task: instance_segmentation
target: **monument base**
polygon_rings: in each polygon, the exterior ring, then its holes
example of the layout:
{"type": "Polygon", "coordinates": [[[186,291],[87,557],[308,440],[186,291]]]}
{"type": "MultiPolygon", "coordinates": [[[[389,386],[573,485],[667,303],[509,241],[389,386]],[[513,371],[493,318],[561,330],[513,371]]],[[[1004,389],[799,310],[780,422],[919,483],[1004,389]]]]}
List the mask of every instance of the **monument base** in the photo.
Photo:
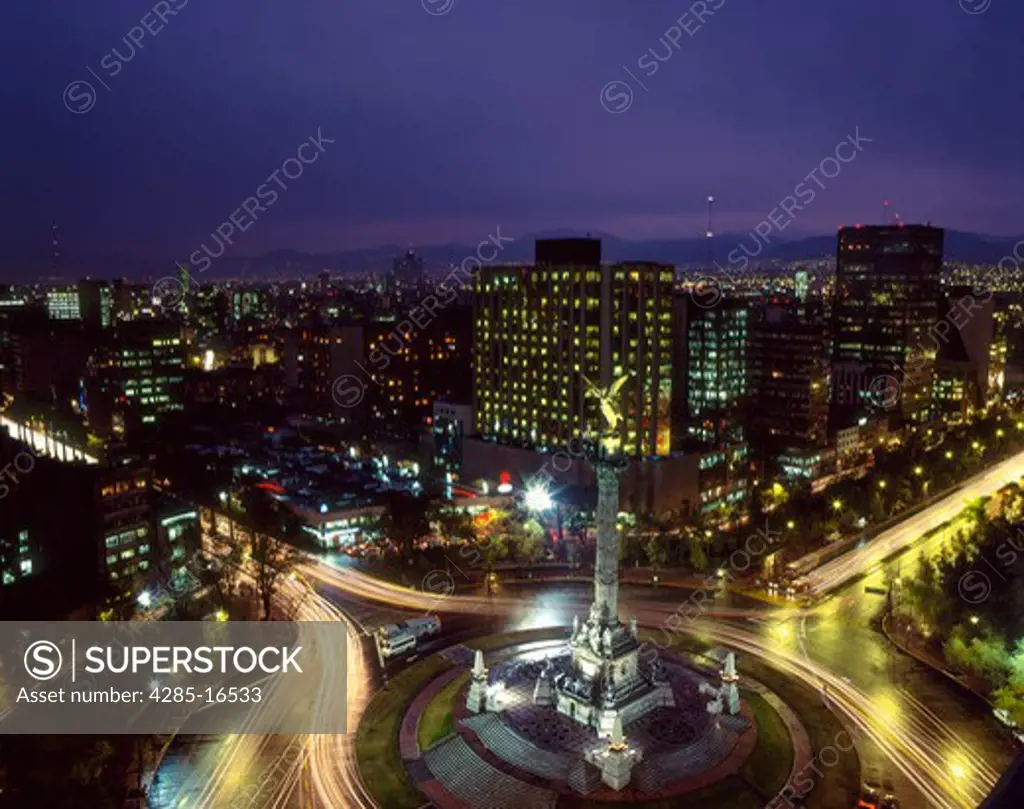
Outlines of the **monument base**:
{"type": "Polygon", "coordinates": [[[653,673],[642,671],[639,659],[639,647],[635,627],[628,628],[618,621],[611,622],[593,608],[590,616],[584,623],[574,620],[572,637],[570,642],[572,669],[555,677],[555,704],[558,711],[576,721],[594,728],[600,738],[610,738],[616,719],[625,726],[659,707],[675,707],[674,697],[668,683],[658,681],[653,673]]]}

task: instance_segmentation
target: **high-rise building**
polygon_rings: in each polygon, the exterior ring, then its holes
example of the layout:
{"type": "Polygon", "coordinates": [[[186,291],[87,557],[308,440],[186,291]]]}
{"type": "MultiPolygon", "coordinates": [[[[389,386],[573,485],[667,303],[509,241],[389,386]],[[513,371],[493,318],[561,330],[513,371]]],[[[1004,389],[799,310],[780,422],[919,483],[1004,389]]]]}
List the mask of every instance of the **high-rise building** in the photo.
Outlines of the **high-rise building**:
{"type": "Polygon", "coordinates": [[[939,275],[942,262],[944,231],[928,225],[847,226],[838,232],[835,295],[833,310],[834,326],[832,428],[848,426],[865,411],[879,409],[880,404],[909,423],[925,421],[930,417],[934,368],[937,345],[927,332],[939,321],[939,275]]]}
{"type": "Polygon", "coordinates": [[[51,320],[81,320],[80,296],[77,288],[60,288],[51,290],[46,293],[46,309],[51,320]]]}
{"type": "Polygon", "coordinates": [[[382,432],[405,437],[416,437],[429,424],[435,399],[448,397],[469,398],[470,390],[471,314],[468,307],[453,304],[432,313],[415,309],[408,317],[386,316],[334,326],[311,327],[297,330],[285,340],[284,364],[287,384],[304,394],[306,405],[321,414],[362,422],[382,432]]]}
{"type": "MultiPolygon", "coordinates": [[[[4,496],[4,506],[0,513],[0,592],[3,596],[24,594],[26,598],[15,598],[14,608],[25,602],[36,618],[42,613],[56,617],[86,603],[97,603],[110,594],[129,594],[148,578],[154,559],[151,470],[135,458],[110,456],[98,462],[44,455],[0,433],[0,466],[33,452],[32,466],[4,496]],[[54,508],[55,493],[59,493],[60,508],[54,508]]],[[[7,603],[3,614],[10,616],[7,603]]]]}
{"type": "Polygon", "coordinates": [[[534,266],[485,266],[475,273],[473,312],[473,408],[476,432],[485,439],[526,448],[557,450],[602,426],[597,400],[587,394],[587,380],[603,388],[626,374],[630,377],[620,393],[623,416],[619,426],[623,452],[634,457],[666,456],[672,449],[671,407],[673,372],[673,267],[654,263],[601,264],[599,239],[538,240],[534,266]]]}
{"type": "Polygon", "coordinates": [[[687,436],[702,444],[745,441],[742,419],[748,396],[748,309],[746,303],[733,299],[725,299],[710,307],[700,305],[691,294],[676,295],[676,326],[679,334],[675,344],[676,386],[673,394],[674,422],[685,427],[687,436]]]}
{"type": "Polygon", "coordinates": [[[233,321],[237,322],[250,318],[258,320],[266,319],[270,313],[270,304],[268,291],[264,289],[247,288],[231,290],[231,317],[233,321]]]}
{"type": "Polygon", "coordinates": [[[794,276],[794,293],[797,300],[803,302],[807,300],[809,294],[810,284],[810,277],[808,271],[804,270],[798,270],[794,276]]]}
{"type": "Polygon", "coordinates": [[[753,310],[749,341],[750,395],[748,422],[751,442],[758,450],[757,457],[773,458],[785,450],[819,448],[827,443],[827,423],[829,402],[830,348],[827,338],[823,307],[790,302],[760,306],[753,310]]]}
{"type": "Polygon", "coordinates": [[[423,282],[424,274],[424,260],[420,257],[410,248],[405,255],[394,260],[393,267],[393,278],[399,285],[412,286],[418,287],[423,282]]]}
{"type": "Polygon", "coordinates": [[[938,338],[939,346],[932,392],[932,403],[935,416],[949,420],[964,419],[972,412],[984,407],[988,394],[990,359],[994,328],[992,298],[980,301],[975,297],[970,287],[951,287],[941,301],[945,327],[932,330],[938,338]]]}
{"type": "Polygon", "coordinates": [[[90,279],[84,279],[78,282],[79,311],[81,320],[87,325],[96,328],[106,328],[111,325],[113,318],[113,297],[110,283],[106,281],[90,279]]]}
{"type": "Polygon", "coordinates": [[[179,327],[171,323],[139,321],[120,325],[91,357],[85,380],[84,409],[91,427],[101,435],[126,435],[157,425],[167,414],[184,409],[184,383],[185,345],[179,327]]]}

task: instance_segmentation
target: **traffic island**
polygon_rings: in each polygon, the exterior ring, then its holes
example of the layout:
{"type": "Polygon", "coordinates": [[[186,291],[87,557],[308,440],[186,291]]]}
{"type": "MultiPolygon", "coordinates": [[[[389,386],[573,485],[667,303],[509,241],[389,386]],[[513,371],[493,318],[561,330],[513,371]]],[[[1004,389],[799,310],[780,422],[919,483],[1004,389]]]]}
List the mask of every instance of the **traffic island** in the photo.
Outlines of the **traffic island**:
{"type": "MultiPolygon", "coordinates": [[[[636,765],[632,784],[617,791],[601,783],[600,772],[579,755],[581,742],[609,744],[581,725],[531,704],[533,670],[545,658],[565,651],[566,629],[552,629],[485,637],[473,642],[474,647],[487,651],[487,666],[491,674],[492,698],[500,689],[502,705],[492,702],[487,710],[472,714],[466,707],[473,653],[465,647],[454,647],[417,663],[399,674],[370,702],[357,734],[357,755],[364,782],[381,805],[402,809],[423,806],[424,796],[441,809],[462,809],[478,806],[494,809],[523,805],[575,809],[629,805],[648,808],[678,806],[680,801],[727,807],[762,807],[786,785],[795,760],[790,724],[772,704],[783,704],[773,691],[741,672],[739,714],[707,713],[704,702],[717,691],[701,691],[697,677],[686,671],[670,673],[669,680],[680,685],[681,706],[653,712],[625,727],[625,745],[640,740],[647,760],[636,765]]],[[[664,661],[667,667],[688,666],[681,654],[677,661],[664,661]]]]}

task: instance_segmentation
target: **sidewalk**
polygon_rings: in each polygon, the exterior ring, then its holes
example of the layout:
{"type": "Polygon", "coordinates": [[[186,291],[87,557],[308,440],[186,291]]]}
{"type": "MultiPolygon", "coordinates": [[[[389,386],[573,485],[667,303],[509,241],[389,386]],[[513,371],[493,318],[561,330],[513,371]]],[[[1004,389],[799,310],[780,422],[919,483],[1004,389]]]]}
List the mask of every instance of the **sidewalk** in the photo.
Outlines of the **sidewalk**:
{"type": "Polygon", "coordinates": [[[883,633],[889,641],[901,651],[945,676],[984,701],[993,708],[982,680],[968,675],[959,675],[950,670],[944,661],[926,646],[912,636],[898,630],[890,626],[890,614],[886,613],[881,621],[883,633]]]}

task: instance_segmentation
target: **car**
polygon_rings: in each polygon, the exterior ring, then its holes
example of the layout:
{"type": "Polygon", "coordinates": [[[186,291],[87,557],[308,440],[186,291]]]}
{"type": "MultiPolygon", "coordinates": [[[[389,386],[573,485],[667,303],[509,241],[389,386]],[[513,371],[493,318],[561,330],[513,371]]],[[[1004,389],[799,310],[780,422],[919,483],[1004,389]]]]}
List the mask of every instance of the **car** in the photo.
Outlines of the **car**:
{"type": "Polygon", "coordinates": [[[871,780],[863,782],[857,805],[859,809],[881,809],[882,796],[882,785],[878,781],[871,780]]]}
{"type": "Polygon", "coordinates": [[[895,795],[890,792],[883,796],[880,806],[880,809],[900,809],[900,804],[895,795]]]}

